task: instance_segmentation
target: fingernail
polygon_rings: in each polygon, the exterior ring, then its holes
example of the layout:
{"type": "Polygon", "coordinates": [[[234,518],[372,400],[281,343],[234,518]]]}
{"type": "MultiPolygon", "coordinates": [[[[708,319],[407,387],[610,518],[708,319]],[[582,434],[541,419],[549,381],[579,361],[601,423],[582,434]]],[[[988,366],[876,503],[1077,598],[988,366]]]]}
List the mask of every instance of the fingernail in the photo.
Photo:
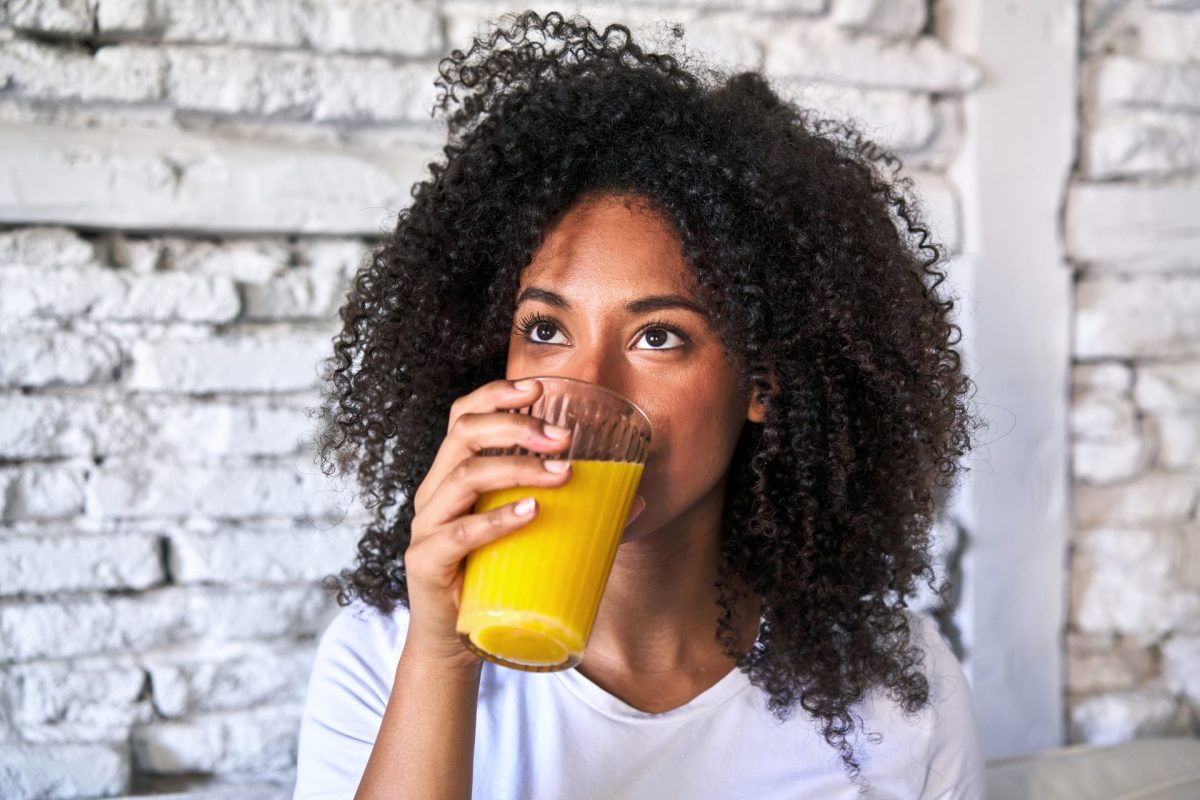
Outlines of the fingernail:
{"type": "Polygon", "coordinates": [[[519,391],[526,391],[532,388],[536,381],[532,379],[524,379],[514,383],[514,388],[519,391]]]}
{"type": "Polygon", "coordinates": [[[544,469],[556,473],[562,473],[567,471],[570,467],[570,462],[562,459],[543,459],[543,465],[544,469]]]}
{"type": "Polygon", "coordinates": [[[545,422],[543,424],[543,430],[546,435],[552,438],[559,439],[565,439],[570,433],[570,429],[568,428],[545,422]]]}
{"type": "Polygon", "coordinates": [[[535,505],[535,499],[530,496],[519,501],[514,507],[514,512],[520,516],[525,516],[530,514],[533,512],[535,505]]]}

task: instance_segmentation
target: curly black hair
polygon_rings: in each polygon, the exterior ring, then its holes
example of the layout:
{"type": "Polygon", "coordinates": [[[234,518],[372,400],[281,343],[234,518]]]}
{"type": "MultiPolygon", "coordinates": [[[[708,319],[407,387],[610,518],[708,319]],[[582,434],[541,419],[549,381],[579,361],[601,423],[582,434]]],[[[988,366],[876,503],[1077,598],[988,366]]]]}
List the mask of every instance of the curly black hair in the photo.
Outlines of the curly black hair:
{"type": "Polygon", "coordinates": [[[966,402],[972,385],[955,350],[962,331],[948,319],[955,302],[938,296],[944,248],[933,241],[895,154],[863,138],[852,123],[827,120],[782,99],[759,72],[726,73],[699,63],[686,70],[674,55],[644,52],[623,24],[596,31],[582,16],[508,14],[484,37],[440,60],[436,112],[450,107],[445,163],[429,163],[431,177],[414,185],[411,205],[400,212],[393,232],[366,257],[340,310],[341,328],[325,366],[319,451],[323,472],[352,472],[372,517],[358,545],[356,565],[324,580],[343,607],[356,597],[386,613],[409,602],[403,562],[414,512],[410,499],[432,465],[454,399],[504,375],[516,290],[547,229],[586,192],[643,197],[673,224],[696,282],[705,290],[711,324],[739,369],[743,388],[760,391],[767,407],[763,423],[745,425],[729,468],[724,507],[715,635],[730,659],[770,696],[770,709],[782,721],[799,705],[823,722],[824,739],[839,752],[851,781],[862,772],[848,739],[857,718],[852,708],[872,687],[882,687],[909,714],[929,704],[929,689],[904,611],[920,577],[937,593],[930,535],[940,497],[953,486],[977,423],[966,402]],[[735,585],[750,586],[764,600],[760,642],[747,654],[734,652],[731,620],[741,595],[735,585]]]}

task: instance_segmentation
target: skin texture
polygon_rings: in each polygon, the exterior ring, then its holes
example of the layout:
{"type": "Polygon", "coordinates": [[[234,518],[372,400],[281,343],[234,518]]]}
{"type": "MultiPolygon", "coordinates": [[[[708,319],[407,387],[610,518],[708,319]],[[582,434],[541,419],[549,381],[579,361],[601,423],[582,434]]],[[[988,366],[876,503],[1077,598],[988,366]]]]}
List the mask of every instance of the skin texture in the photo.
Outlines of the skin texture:
{"type": "Polygon", "coordinates": [[[372,517],[361,534],[355,565],[325,582],[340,604],[360,600],[386,614],[411,603],[410,576],[422,601],[420,572],[409,573],[405,554],[423,517],[413,503],[443,445],[455,401],[509,375],[555,372],[596,380],[644,403],[657,430],[644,487],[646,510],[631,524],[584,672],[620,698],[675,706],[734,665],[768,696],[768,707],[781,721],[799,710],[812,718],[854,782],[861,769],[852,739],[862,731],[855,705],[872,689],[883,691],[907,714],[929,707],[929,684],[905,608],[923,584],[946,600],[951,584],[937,584],[930,537],[938,506],[954,486],[978,421],[968,403],[973,385],[961,368],[953,299],[944,296],[946,252],[934,237],[897,159],[846,123],[826,120],[781,99],[759,73],[724,74],[642,49],[623,25],[598,31],[584,20],[528,11],[438,63],[449,141],[388,234],[363,262],[345,299],[325,376],[320,454],[325,472],[351,474],[372,517]],[[702,305],[709,330],[678,308],[656,312],[701,337],[691,355],[637,351],[662,340],[619,312],[626,300],[665,289],[684,293],[702,305]],[[573,303],[573,312],[537,305],[561,324],[542,351],[514,344],[514,306],[535,277],[573,303]],[[656,213],[642,218],[590,199],[633,198],[656,213]],[[671,610],[665,585],[688,597],[686,611],[671,610]],[[760,638],[747,639],[761,614],[760,638]]]}
{"type": "MultiPolygon", "coordinates": [[[[547,319],[522,332],[516,324],[510,342],[506,377],[513,380],[534,375],[561,375],[601,384],[628,397],[648,414],[654,434],[639,492],[646,506],[625,531],[580,671],[636,707],[655,712],[682,705],[733,668],[711,633],[712,588],[718,573],[721,516],[729,464],[744,424],[760,424],[765,408],[739,385],[738,372],[702,311],[678,307],[634,314],[625,304],[647,296],[677,295],[691,300],[695,286],[671,223],[633,199],[594,194],[581,200],[554,227],[522,276],[519,298],[531,287],[554,292],[570,306],[566,309],[535,295],[523,300],[513,315],[517,323],[535,313],[547,319]],[[646,327],[647,322],[673,326],[678,332],[662,327],[646,327]]],[[[748,597],[746,618],[754,631],[757,627],[757,598],[748,597]]]]}

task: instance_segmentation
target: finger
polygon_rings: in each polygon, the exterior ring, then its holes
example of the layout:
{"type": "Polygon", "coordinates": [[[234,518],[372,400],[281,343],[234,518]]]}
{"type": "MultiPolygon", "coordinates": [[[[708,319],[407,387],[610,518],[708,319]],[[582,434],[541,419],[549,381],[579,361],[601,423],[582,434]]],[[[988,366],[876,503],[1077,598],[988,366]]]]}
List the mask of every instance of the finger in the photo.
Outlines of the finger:
{"type": "Polygon", "coordinates": [[[428,500],[424,513],[433,526],[445,525],[457,518],[471,513],[479,496],[485,492],[522,486],[545,487],[551,488],[565,485],[571,478],[570,462],[563,459],[543,459],[531,455],[527,456],[477,456],[466,459],[447,475],[428,500]],[[567,469],[561,472],[555,470],[565,465],[567,469]]]}
{"type": "MultiPolygon", "coordinates": [[[[485,448],[511,448],[515,446],[537,453],[554,454],[568,450],[572,438],[570,429],[552,424],[541,419],[527,415],[500,411],[488,413],[466,413],[459,418],[444,440],[424,482],[425,489],[438,487],[448,473],[464,460],[476,456],[485,448]]],[[[422,506],[429,499],[424,496],[422,506]]]]}
{"type": "Polygon", "coordinates": [[[424,584],[440,590],[452,589],[460,582],[462,561],[471,550],[518,529],[535,518],[539,509],[534,497],[520,499],[480,514],[465,515],[438,529],[418,542],[414,541],[406,550],[405,559],[410,581],[415,577],[424,584]]]}
{"type": "Polygon", "coordinates": [[[531,379],[510,380],[500,379],[483,385],[471,392],[458,398],[451,406],[447,428],[447,433],[452,429],[459,417],[466,413],[477,413],[514,408],[521,408],[532,404],[544,392],[541,382],[531,379]]]}
{"type": "Polygon", "coordinates": [[[447,575],[455,575],[462,560],[472,551],[517,530],[535,518],[539,509],[534,497],[526,497],[483,513],[463,515],[441,528],[435,536],[431,537],[428,543],[434,563],[441,565],[447,575]]]}
{"type": "MultiPolygon", "coordinates": [[[[495,380],[481,386],[471,392],[456,399],[451,406],[447,428],[447,437],[461,416],[470,413],[491,412],[499,409],[520,408],[530,405],[542,394],[543,386],[539,381],[523,379],[519,380],[495,380]]],[[[443,441],[423,481],[414,494],[413,502],[414,510],[419,512],[423,507],[427,497],[441,482],[445,474],[467,455],[452,441],[447,452],[447,443],[443,441]]]]}
{"type": "Polygon", "coordinates": [[[572,431],[568,428],[556,425],[542,419],[525,414],[500,411],[489,413],[471,413],[462,415],[447,436],[448,446],[460,448],[465,457],[476,454],[483,448],[520,446],[526,449],[542,452],[559,452],[565,449],[569,443],[572,431]]]}

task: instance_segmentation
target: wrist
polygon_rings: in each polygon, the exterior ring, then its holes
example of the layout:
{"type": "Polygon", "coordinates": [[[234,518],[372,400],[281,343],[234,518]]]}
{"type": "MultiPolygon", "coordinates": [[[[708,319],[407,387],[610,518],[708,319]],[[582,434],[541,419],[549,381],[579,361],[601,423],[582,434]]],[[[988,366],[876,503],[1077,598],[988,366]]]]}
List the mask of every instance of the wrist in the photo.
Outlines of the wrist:
{"type": "Polygon", "coordinates": [[[401,655],[401,664],[408,663],[416,667],[432,669],[444,673],[445,678],[460,678],[468,680],[477,680],[481,674],[483,661],[458,641],[447,642],[433,641],[417,632],[409,631],[401,655]]]}

